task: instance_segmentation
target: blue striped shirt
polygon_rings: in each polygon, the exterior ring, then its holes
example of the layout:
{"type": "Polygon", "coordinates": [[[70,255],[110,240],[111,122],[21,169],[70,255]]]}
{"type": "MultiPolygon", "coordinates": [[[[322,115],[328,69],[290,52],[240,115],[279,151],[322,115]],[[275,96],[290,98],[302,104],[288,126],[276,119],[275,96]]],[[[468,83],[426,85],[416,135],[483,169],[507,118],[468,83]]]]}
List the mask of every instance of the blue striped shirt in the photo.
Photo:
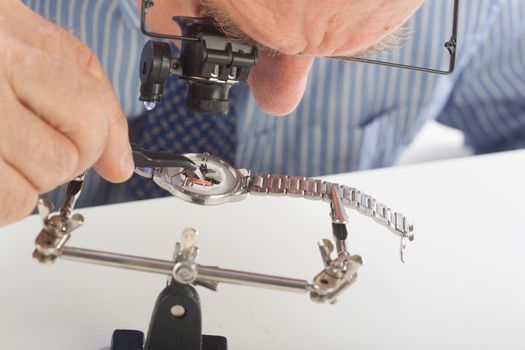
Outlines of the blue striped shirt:
{"type": "MultiPolygon", "coordinates": [[[[463,131],[467,143],[478,153],[512,149],[525,146],[525,20],[525,2],[521,0],[462,0],[460,7],[457,63],[455,74],[447,76],[428,74],[385,67],[320,58],[315,60],[303,100],[295,112],[284,118],[269,117],[258,108],[248,89],[243,89],[236,102],[238,113],[236,165],[260,171],[293,175],[312,176],[380,167],[394,164],[405,146],[409,144],[427,121],[435,120],[463,131]]],[[[119,97],[123,109],[130,119],[142,113],[143,108],[137,101],[139,83],[137,69],[141,50],[146,39],[139,31],[139,15],[133,0],[23,0],[27,5],[44,16],[68,29],[93,49],[103,64],[119,97]]],[[[448,55],[444,54],[443,44],[450,34],[453,0],[429,0],[411,20],[411,37],[398,53],[399,60],[427,67],[444,67],[448,62],[448,55]]],[[[108,186],[92,175],[82,204],[96,204],[125,200],[124,186],[108,186]]]]}

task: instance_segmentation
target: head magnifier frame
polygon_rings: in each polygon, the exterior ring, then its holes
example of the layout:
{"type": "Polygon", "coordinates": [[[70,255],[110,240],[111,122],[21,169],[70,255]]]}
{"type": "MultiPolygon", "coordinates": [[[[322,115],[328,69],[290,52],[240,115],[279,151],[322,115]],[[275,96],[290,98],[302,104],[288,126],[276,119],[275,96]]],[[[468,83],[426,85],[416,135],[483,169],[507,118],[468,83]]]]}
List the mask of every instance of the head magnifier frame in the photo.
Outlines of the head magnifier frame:
{"type": "Polygon", "coordinates": [[[459,0],[454,0],[452,31],[451,37],[444,44],[445,49],[447,50],[450,56],[450,62],[447,70],[443,70],[410,65],[370,59],[355,57],[345,58],[345,60],[356,62],[371,64],[404,69],[428,73],[444,75],[448,75],[454,72],[455,68],[457,48],[457,39],[459,11],[459,0]]]}
{"type": "MultiPolygon", "coordinates": [[[[364,58],[354,57],[346,58],[346,60],[355,62],[378,65],[416,71],[435,74],[448,75],[454,72],[455,68],[457,48],[457,39],[459,11],[459,4],[460,0],[454,0],[453,10],[452,33],[450,39],[444,43],[445,50],[446,49],[450,56],[449,66],[447,70],[436,69],[389,62],[364,58]]],[[[152,37],[164,39],[182,40],[191,41],[198,41],[199,39],[192,37],[188,37],[177,35],[162,34],[149,31],[146,24],[146,14],[148,9],[154,5],[153,0],[142,0],[141,11],[141,30],[143,34],[152,37]]]]}

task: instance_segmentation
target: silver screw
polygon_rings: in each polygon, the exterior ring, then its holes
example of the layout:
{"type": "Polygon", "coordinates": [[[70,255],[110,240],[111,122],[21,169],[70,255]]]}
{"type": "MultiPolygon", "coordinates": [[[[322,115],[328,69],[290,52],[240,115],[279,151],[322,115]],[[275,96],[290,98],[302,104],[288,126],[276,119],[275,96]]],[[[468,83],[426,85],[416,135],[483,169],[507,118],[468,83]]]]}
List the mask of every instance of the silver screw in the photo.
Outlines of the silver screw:
{"type": "Polygon", "coordinates": [[[183,284],[188,284],[194,282],[197,277],[197,273],[196,269],[195,264],[187,262],[182,261],[175,264],[174,267],[173,276],[176,281],[183,284]]]}
{"type": "Polygon", "coordinates": [[[181,305],[173,305],[175,306],[171,307],[170,312],[173,317],[179,318],[184,316],[186,311],[185,312],[185,308],[181,305]]]}
{"type": "Polygon", "coordinates": [[[185,282],[187,281],[191,281],[192,278],[194,274],[192,270],[188,267],[186,266],[182,266],[177,270],[177,274],[181,281],[185,282]]]}

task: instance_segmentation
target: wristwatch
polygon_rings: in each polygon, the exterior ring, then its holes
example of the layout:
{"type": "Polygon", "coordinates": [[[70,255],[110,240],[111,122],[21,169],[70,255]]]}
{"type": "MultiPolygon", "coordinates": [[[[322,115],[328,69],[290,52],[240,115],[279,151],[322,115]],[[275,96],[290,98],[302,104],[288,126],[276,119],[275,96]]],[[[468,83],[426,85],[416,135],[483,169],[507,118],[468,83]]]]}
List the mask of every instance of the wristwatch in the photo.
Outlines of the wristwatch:
{"type": "Polygon", "coordinates": [[[136,173],[144,177],[152,178],[155,183],[175,196],[186,201],[202,205],[217,205],[242,200],[250,193],[256,195],[300,197],[312,200],[322,200],[326,202],[331,202],[332,193],[337,193],[345,208],[355,209],[362,214],[373,218],[377,222],[387,227],[394,233],[402,238],[413,240],[414,236],[414,228],[401,213],[392,210],[369,195],[355,188],[317,179],[313,179],[297,176],[275,175],[257,172],[246,169],[237,169],[222,159],[206,153],[192,153],[181,155],[196,165],[201,172],[196,172],[189,168],[183,167],[175,167],[137,168],[136,173]]]}

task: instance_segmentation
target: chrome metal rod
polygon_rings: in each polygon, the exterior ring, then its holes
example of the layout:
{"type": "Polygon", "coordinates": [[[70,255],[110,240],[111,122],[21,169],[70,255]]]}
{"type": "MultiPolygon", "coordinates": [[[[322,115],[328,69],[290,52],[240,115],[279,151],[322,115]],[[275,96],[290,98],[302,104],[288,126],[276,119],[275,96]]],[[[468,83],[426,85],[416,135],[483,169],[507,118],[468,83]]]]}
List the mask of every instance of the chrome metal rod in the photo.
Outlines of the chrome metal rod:
{"type": "Polygon", "coordinates": [[[173,270],[174,262],[170,261],[147,258],[121,254],[71,247],[65,246],[61,252],[61,256],[63,259],[94,264],[121,268],[167,275],[171,275],[173,270]]]}
{"type": "MultiPolygon", "coordinates": [[[[61,258],[68,260],[120,268],[167,275],[172,275],[174,264],[172,261],[154,259],[114,253],[66,246],[61,251],[61,258]]],[[[207,266],[197,265],[198,280],[219,282],[238,285],[249,286],[284,291],[302,293],[310,292],[310,284],[304,280],[239,271],[207,266]]]]}
{"type": "Polygon", "coordinates": [[[210,280],[217,282],[240,285],[264,288],[290,292],[305,293],[309,292],[310,288],[309,283],[305,280],[268,275],[231,270],[213,267],[198,265],[197,268],[199,279],[210,280]]]}

